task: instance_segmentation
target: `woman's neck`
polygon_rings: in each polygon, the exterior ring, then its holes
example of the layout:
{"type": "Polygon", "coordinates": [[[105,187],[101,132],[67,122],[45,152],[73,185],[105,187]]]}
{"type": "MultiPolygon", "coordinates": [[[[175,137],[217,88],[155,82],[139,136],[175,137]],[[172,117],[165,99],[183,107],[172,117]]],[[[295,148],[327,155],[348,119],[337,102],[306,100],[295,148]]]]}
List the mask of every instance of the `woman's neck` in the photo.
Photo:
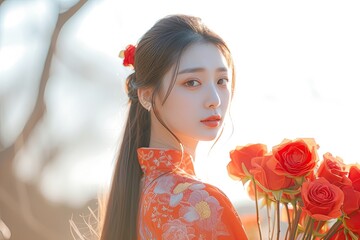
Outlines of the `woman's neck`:
{"type": "MultiPolygon", "coordinates": [[[[176,140],[164,142],[161,138],[161,140],[151,137],[149,147],[152,148],[156,148],[173,149],[181,151],[181,146],[176,140]]],[[[195,162],[197,144],[191,147],[185,144],[183,144],[183,150],[192,157],[195,162]]]]}
{"type": "Polygon", "coordinates": [[[179,139],[181,143],[162,125],[157,119],[152,112],[151,121],[151,131],[149,147],[156,148],[162,148],[179,150],[179,151],[183,150],[192,157],[195,162],[195,157],[197,148],[199,141],[180,134],[174,133],[179,139]]]}

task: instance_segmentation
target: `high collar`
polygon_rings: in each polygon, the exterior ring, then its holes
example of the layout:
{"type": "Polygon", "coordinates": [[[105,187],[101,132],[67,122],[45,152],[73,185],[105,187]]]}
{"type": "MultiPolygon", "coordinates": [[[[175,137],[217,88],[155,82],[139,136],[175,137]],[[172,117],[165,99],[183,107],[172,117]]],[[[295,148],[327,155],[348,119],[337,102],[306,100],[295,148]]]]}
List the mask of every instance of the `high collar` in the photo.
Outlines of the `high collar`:
{"type": "Polygon", "coordinates": [[[172,149],[147,148],[138,148],[137,152],[138,154],[138,160],[141,167],[146,177],[147,176],[156,177],[160,175],[168,172],[172,172],[180,174],[183,173],[190,175],[195,176],[194,166],[192,157],[189,154],[185,153],[182,155],[181,151],[172,149]]]}

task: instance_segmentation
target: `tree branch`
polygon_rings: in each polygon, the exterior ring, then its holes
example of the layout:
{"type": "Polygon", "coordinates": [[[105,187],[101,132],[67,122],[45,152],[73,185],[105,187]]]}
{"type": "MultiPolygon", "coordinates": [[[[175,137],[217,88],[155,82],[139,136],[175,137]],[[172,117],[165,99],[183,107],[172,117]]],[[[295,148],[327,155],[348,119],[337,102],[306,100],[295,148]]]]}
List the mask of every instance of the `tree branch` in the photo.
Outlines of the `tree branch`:
{"type": "Polygon", "coordinates": [[[81,8],[88,0],[81,0],[65,12],[60,14],[52,36],[48,52],[46,58],[43,70],[40,81],[39,88],[36,101],[35,106],[28,120],[24,126],[22,131],[16,139],[13,144],[6,148],[0,151],[0,163],[4,161],[12,161],[21,147],[23,146],[24,142],[27,142],[33,130],[43,117],[46,110],[46,104],[45,106],[44,96],[47,83],[50,75],[50,71],[52,59],[56,48],[58,37],[62,28],[67,21],[78,12],[81,8]]]}
{"type": "MultiPolygon", "coordinates": [[[[52,59],[56,48],[58,37],[62,28],[67,21],[78,12],[87,1],[88,0],[81,0],[65,12],[60,14],[53,33],[51,39],[40,80],[36,102],[33,110],[30,115],[21,132],[14,142],[8,147],[4,149],[0,149],[0,164],[5,164],[7,168],[2,168],[5,166],[0,166],[0,169],[6,171],[11,170],[12,161],[13,161],[17,153],[23,146],[27,142],[33,131],[43,117],[46,110],[46,106],[44,97],[46,86],[50,76],[50,71],[52,59]]],[[[4,202],[5,206],[18,216],[23,219],[31,230],[48,239],[57,239],[49,228],[41,222],[36,219],[32,213],[26,190],[17,185],[19,191],[17,196],[12,196],[4,189],[0,188],[0,202],[4,202]],[[21,210],[25,210],[25,215],[24,212],[21,210]]],[[[0,4],[4,2],[0,0],[0,4]]]]}

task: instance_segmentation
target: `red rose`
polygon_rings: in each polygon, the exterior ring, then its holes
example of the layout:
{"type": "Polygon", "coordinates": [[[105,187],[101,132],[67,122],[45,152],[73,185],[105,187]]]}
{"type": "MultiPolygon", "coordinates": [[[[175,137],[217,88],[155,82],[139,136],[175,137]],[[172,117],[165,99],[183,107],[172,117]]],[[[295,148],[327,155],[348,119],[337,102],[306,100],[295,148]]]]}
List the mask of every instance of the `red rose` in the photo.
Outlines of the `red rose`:
{"type": "Polygon", "coordinates": [[[272,170],[269,166],[270,161],[273,159],[273,155],[265,155],[267,156],[257,157],[252,159],[252,166],[253,166],[250,172],[259,183],[268,190],[275,191],[289,187],[293,184],[293,179],[287,177],[283,175],[279,175],[272,170]]]}
{"type": "Polygon", "coordinates": [[[235,150],[230,151],[230,157],[231,161],[228,163],[227,168],[229,176],[237,180],[242,179],[246,177],[246,173],[244,171],[243,166],[243,164],[246,169],[248,172],[251,168],[251,160],[252,158],[265,155],[267,152],[267,146],[263,144],[249,144],[245,146],[237,146],[235,150]]]}
{"type": "Polygon", "coordinates": [[[360,209],[360,192],[355,190],[352,186],[344,186],[343,188],[342,186],[342,190],[344,194],[344,197],[343,210],[346,214],[350,214],[355,211],[360,209]]]}
{"type": "Polygon", "coordinates": [[[360,234],[360,210],[357,211],[349,215],[348,216],[345,220],[346,225],[350,231],[360,234]]]}
{"type": "Polygon", "coordinates": [[[123,64],[125,66],[134,66],[134,62],[135,56],[136,47],[135,46],[130,44],[130,45],[127,46],[123,52],[124,57],[123,64]]]}
{"type": "Polygon", "coordinates": [[[352,239],[351,235],[347,232],[345,232],[343,228],[339,229],[330,239],[331,240],[348,240],[352,239]]]}
{"type": "Polygon", "coordinates": [[[355,190],[360,191],[360,170],[359,166],[354,166],[356,165],[352,166],[351,165],[349,172],[348,178],[349,176],[349,178],[352,182],[352,184],[355,190]]]}
{"type": "Polygon", "coordinates": [[[285,175],[289,177],[300,177],[305,176],[311,173],[315,167],[318,158],[317,153],[317,145],[313,139],[297,139],[293,141],[286,139],[279,145],[273,147],[273,154],[276,160],[273,167],[278,174],[285,175]]]}
{"type": "Polygon", "coordinates": [[[331,153],[325,153],[323,156],[323,160],[319,167],[318,171],[318,176],[326,178],[329,182],[340,187],[344,186],[345,185],[352,185],[351,181],[347,176],[348,172],[346,171],[346,167],[343,161],[340,157],[333,157],[331,153]]]}
{"type": "Polygon", "coordinates": [[[324,221],[340,217],[342,213],[341,211],[341,207],[344,201],[344,194],[340,188],[330,183],[324,178],[320,178],[310,182],[303,182],[301,189],[301,194],[304,206],[303,207],[303,211],[304,211],[315,220],[324,221]]]}

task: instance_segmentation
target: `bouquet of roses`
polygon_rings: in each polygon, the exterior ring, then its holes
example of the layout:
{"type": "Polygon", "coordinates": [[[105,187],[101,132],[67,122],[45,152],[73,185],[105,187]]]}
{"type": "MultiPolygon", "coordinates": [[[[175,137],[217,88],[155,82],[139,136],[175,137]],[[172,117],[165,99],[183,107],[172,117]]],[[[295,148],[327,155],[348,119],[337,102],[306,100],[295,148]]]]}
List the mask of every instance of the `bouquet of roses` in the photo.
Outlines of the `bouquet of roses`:
{"type": "Polygon", "coordinates": [[[281,235],[286,239],[358,239],[360,235],[360,165],[346,165],[340,157],[334,156],[328,152],[323,154],[323,158],[319,161],[318,152],[319,147],[313,138],[299,138],[294,140],[284,139],[279,145],[273,146],[270,152],[265,144],[249,144],[245,146],[238,146],[230,152],[230,161],[227,167],[228,173],[231,178],[242,181],[249,195],[255,202],[259,239],[263,239],[259,208],[267,207],[268,239],[279,239],[281,235]],[[287,228],[286,232],[281,233],[280,223],[284,214],[287,228]]]}

